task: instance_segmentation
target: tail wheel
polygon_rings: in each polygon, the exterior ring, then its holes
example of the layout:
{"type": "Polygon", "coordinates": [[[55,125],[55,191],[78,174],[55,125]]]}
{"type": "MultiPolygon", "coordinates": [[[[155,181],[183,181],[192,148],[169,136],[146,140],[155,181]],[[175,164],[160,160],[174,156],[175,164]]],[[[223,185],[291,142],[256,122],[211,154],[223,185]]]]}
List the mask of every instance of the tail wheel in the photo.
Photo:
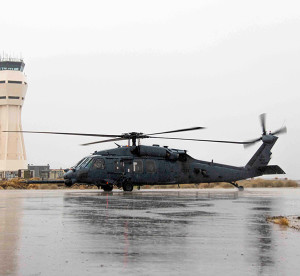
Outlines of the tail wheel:
{"type": "Polygon", "coordinates": [[[128,182],[126,183],[124,183],[123,186],[123,190],[126,191],[131,192],[133,190],[133,186],[132,183],[128,182]]]}
{"type": "Polygon", "coordinates": [[[112,186],[106,185],[108,186],[102,186],[102,189],[107,192],[109,192],[113,190],[113,186],[112,186]]]}

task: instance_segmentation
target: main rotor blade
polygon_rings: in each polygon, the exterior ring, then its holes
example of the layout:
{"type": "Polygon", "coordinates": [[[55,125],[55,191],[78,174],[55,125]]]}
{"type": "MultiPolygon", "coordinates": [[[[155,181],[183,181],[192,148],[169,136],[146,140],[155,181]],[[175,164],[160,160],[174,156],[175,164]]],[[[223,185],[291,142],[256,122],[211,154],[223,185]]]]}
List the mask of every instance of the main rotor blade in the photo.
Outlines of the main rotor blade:
{"type": "Polygon", "coordinates": [[[262,127],[263,133],[263,135],[266,135],[266,122],[265,124],[266,120],[266,113],[264,113],[260,115],[260,122],[262,127]]]}
{"type": "Polygon", "coordinates": [[[251,142],[232,141],[217,140],[203,139],[197,139],[185,138],[181,138],[165,137],[161,137],[149,136],[148,138],[165,139],[180,140],[195,141],[212,142],[219,143],[223,143],[240,144],[247,144],[251,142]]]}
{"type": "Polygon", "coordinates": [[[260,141],[262,138],[261,137],[256,139],[245,141],[248,143],[244,144],[244,148],[250,147],[251,146],[260,141]]]}
{"type": "Polygon", "coordinates": [[[29,133],[46,134],[51,134],[68,135],[86,136],[97,137],[121,137],[121,135],[112,135],[100,134],[82,133],[74,133],[56,132],[48,132],[30,131],[2,131],[5,132],[14,132],[29,133]]]}
{"type": "Polygon", "coordinates": [[[272,132],[272,135],[283,134],[283,133],[287,133],[287,129],[286,126],[283,127],[274,132],[272,132]]]}
{"type": "Polygon", "coordinates": [[[190,128],[175,130],[162,132],[156,133],[146,134],[149,135],[156,135],[163,134],[172,133],[181,132],[190,131],[194,130],[205,129],[205,127],[192,127],[194,128],[190,128]]]}
{"type": "Polygon", "coordinates": [[[95,144],[101,143],[112,142],[124,140],[128,140],[125,138],[118,138],[116,139],[110,139],[98,141],[87,143],[81,144],[81,146],[85,146],[95,144]]]}

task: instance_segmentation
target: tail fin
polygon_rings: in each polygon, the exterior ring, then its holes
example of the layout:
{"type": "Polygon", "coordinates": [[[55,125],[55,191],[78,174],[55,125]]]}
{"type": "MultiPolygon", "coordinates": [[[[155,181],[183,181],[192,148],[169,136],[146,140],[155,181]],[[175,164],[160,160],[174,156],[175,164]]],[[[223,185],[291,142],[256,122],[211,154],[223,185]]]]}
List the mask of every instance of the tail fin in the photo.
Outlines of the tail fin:
{"type": "Polygon", "coordinates": [[[271,152],[272,147],[273,147],[276,142],[278,138],[278,137],[271,135],[265,135],[267,136],[263,136],[262,139],[263,143],[250,160],[246,165],[246,168],[260,167],[267,166],[271,158],[272,153],[271,152]]]}

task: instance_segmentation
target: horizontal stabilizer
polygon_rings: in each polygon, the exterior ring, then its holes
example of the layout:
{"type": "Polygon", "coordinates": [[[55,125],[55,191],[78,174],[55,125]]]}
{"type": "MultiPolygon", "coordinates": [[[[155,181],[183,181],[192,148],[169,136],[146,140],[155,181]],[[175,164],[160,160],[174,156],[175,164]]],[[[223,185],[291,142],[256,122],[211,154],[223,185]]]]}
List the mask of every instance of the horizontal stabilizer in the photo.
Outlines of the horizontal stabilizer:
{"type": "Polygon", "coordinates": [[[277,165],[271,165],[267,166],[264,166],[258,167],[258,170],[261,171],[263,175],[276,174],[285,174],[285,172],[277,165]]]}

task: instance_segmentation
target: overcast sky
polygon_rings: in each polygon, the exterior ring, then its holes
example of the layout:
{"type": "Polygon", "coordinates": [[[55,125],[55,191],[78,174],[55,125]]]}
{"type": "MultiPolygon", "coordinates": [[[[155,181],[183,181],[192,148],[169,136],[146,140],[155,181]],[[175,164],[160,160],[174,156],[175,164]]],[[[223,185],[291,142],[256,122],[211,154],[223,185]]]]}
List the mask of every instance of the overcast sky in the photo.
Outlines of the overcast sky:
{"type": "MultiPolygon", "coordinates": [[[[190,138],[244,140],[260,137],[262,131],[258,119],[259,113],[267,113],[267,130],[276,130],[286,123],[288,130],[288,135],[282,135],[273,149],[273,158],[270,164],[280,165],[289,178],[300,179],[299,161],[300,151],[299,105],[300,101],[300,1],[259,0],[243,1],[238,0],[182,1],[130,1],[126,0],[114,1],[56,1],[12,1],[1,1],[1,25],[0,51],[16,56],[22,55],[26,64],[25,70],[29,84],[22,115],[23,130],[82,132],[117,134],[132,131],[148,133],[204,125],[207,129],[173,136],[190,138]]],[[[81,147],[80,143],[94,141],[94,138],[62,136],[25,134],[25,143],[29,164],[50,164],[52,168],[68,167],[74,164],[82,157],[96,150],[115,147],[113,143],[81,147]]],[[[144,144],[158,144],[185,149],[195,158],[241,166],[245,165],[257,149],[259,144],[246,150],[240,145],[215,144],[165,140],[143,140],[144,144]]]]}

